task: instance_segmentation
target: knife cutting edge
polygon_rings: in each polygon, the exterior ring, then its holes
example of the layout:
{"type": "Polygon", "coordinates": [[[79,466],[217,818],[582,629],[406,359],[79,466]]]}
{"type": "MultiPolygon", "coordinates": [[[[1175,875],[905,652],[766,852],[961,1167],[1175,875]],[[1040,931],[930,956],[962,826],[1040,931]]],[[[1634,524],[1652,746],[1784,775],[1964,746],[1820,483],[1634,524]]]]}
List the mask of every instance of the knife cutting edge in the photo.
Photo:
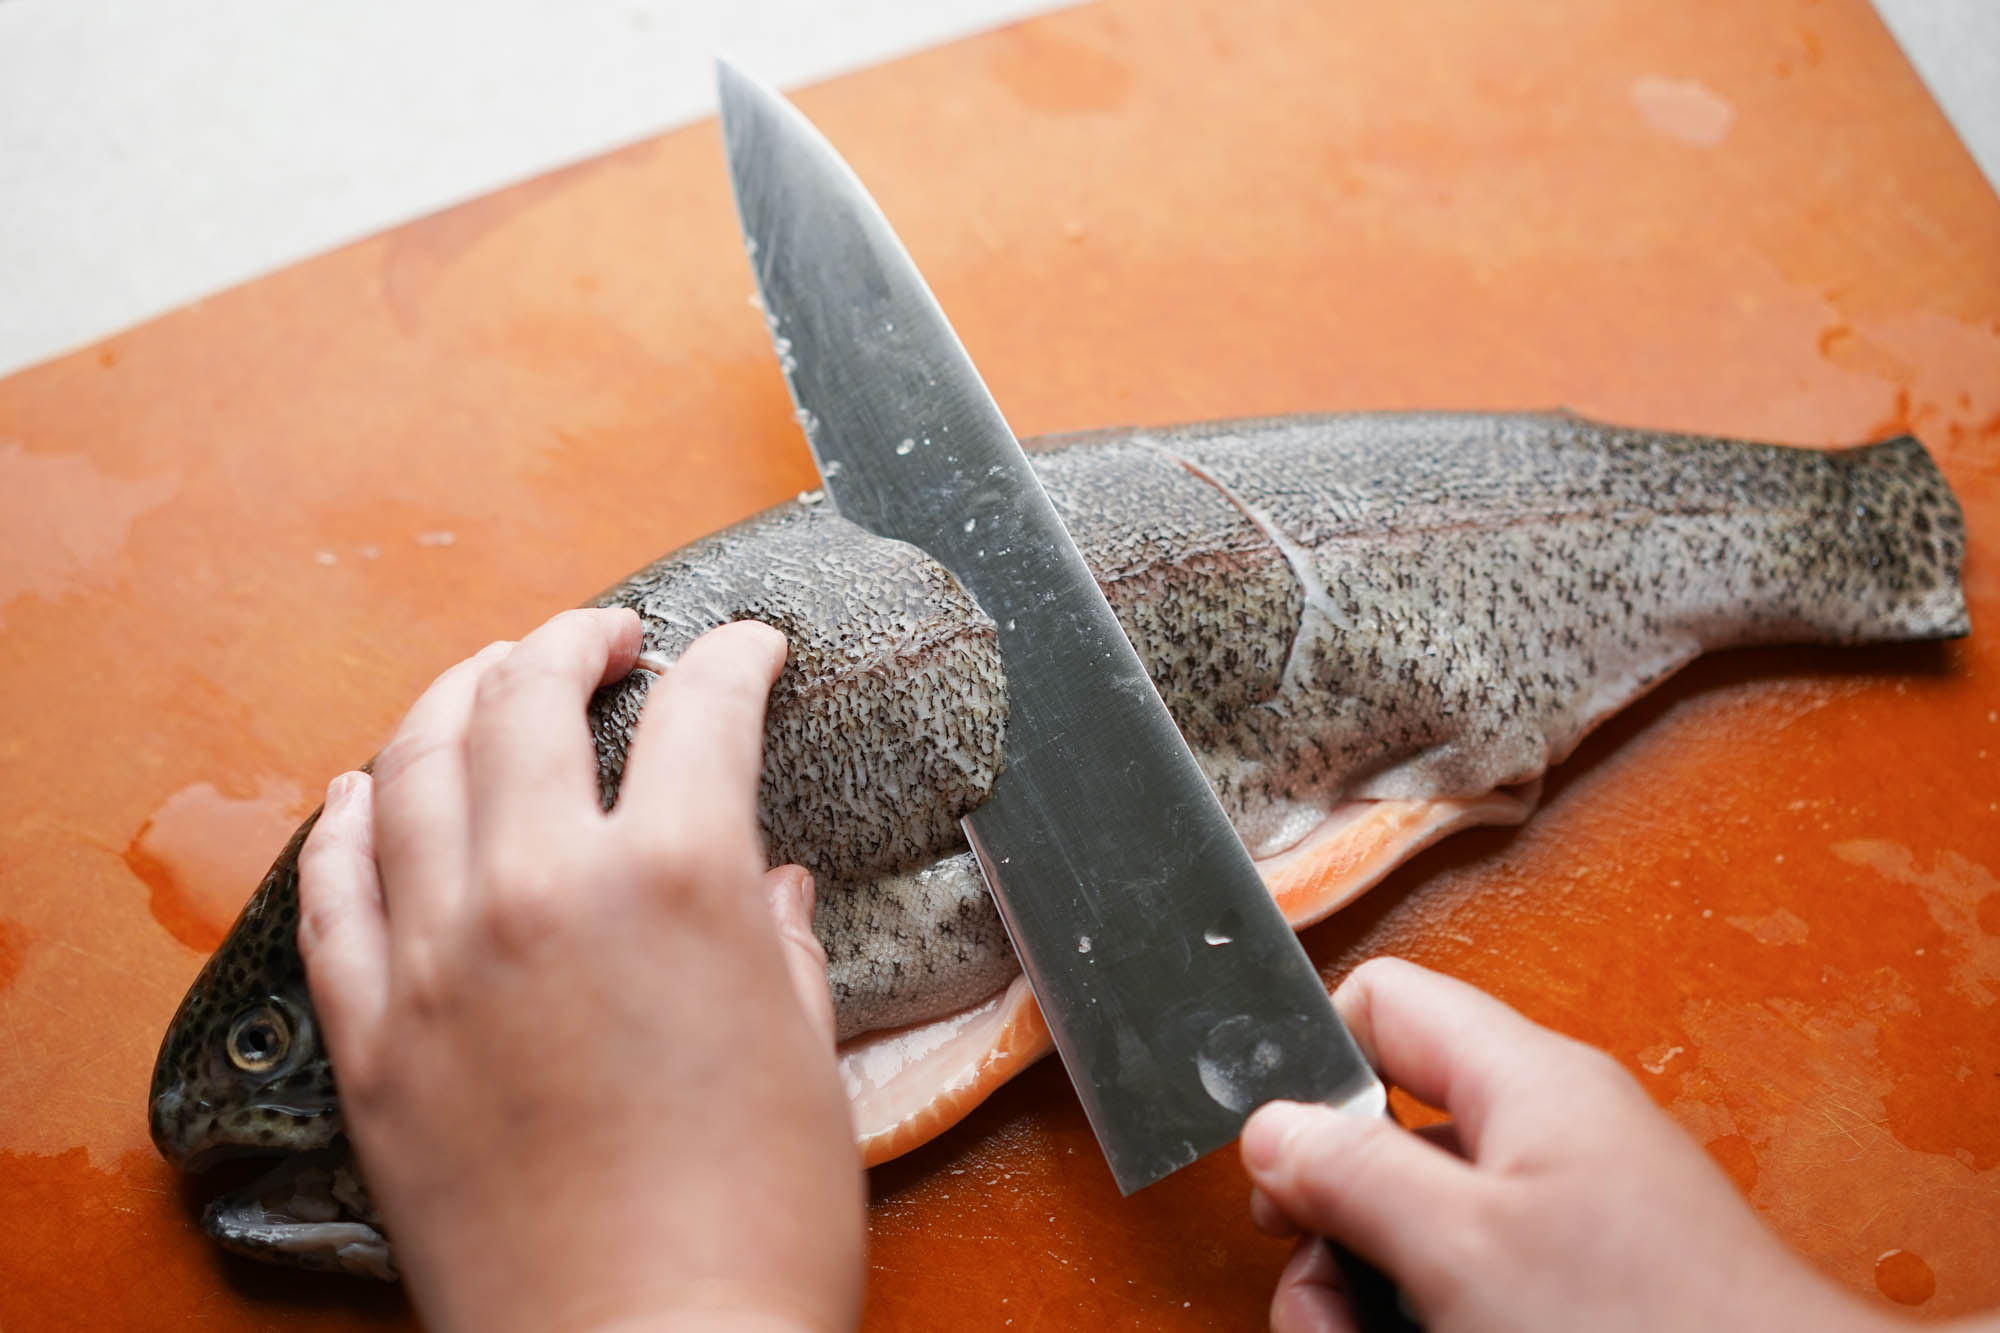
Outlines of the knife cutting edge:
{"type": "MultiPolygon", "coordinates": [[[[829,498],[841,515],[876,535],[917,545],[953,575],[992,620],[1009,685],[1003,768],[990,795],[963,824],[1057,1047],[1121,1191],[1130,1194],[1237,1137],[1250,1111],[1273,1098],[1318,1101],[1361,1114],[1386,1115],[1386,1091],[1335,1012],[1321,979],[1278,909],[1023,452],[924,280],[872,198],[833,148],[788,101],[724,61],[718,67],[723,134],[745,242],[781,367],[829,498]]],[[[1349,1267],[1348,1279],[1381,1282],[1391,1308],[1370,1327],[1396,1327],[1393,1291],[1379,1275],[1349,1267]]]]}

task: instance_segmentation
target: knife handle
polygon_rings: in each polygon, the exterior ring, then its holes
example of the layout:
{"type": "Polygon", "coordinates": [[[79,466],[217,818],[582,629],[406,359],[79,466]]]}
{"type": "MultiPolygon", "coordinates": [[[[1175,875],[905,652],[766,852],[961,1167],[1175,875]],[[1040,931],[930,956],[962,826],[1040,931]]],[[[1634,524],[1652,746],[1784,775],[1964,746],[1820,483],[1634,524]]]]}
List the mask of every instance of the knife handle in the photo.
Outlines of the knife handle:
{"type": "Polygon", "coordinates": [[[1410,1311],[1400,1291],[1389,1276],[1352,1251],[1329,1238],[1325,1241],[1344,1280],[1347,1300],[1359,1333],[1423,1333],[1423,1326],[1410,1311]]]}

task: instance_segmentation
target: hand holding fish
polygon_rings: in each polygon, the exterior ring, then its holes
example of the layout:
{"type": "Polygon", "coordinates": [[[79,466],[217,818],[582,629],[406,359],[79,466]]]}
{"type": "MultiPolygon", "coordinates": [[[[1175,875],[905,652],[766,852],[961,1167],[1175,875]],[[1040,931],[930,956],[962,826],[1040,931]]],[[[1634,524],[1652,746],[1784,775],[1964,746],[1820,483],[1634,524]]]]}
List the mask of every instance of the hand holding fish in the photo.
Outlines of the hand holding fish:
{"type": "Polygon", "coordinates": [[[413,707],[373,770],[337,779],[300,861],[300,943],[355,1144],[420,1311],[433,1329],[830,1328],[854,1322],[861,1286],[862,1192],[847,1109],[832,1059],[832,1011],[810,922],[810,879],[795,865],[765,873],[755,818],[765,698],[785,659],[785,640],[761,625],[727,625],[689,647],[657,691],[636,734],[617,807],[602,811],[586,706],[594,690],[634,669],[641,626],[631,611],[590,610],[563,614],[515,645],[497,644],[444,674],[413,707]]]}
{"type": "Polygon", "coordinates": [[[1334,1236],[1394,1274],[1432,1332],[1636,1328],[1751,1328],[1771,1330],[1871,1330],[1903,1327],[1840,1292],[1793,1255],[1758,1221],[1708,1156],[1655,1106],[1624,1070],[1602,1053],[1543,1028],[1471,986],[1398,960],[1377,958],[1356,969],[1335,994],[1337,1008],[1384,1076],[1454,1116],[1434,1137],[1294,1103],[1273,1103],[1252,1117],[1242,1138],[1242,1156],[1254,1184],[1252,1211],[1260,1226],[1279,1234],[1308,1231],[1273,1296],[1271,1323],[1280,1333],[1348,1327],[1331,1257],[1318,1235],[1334,1236]]]}

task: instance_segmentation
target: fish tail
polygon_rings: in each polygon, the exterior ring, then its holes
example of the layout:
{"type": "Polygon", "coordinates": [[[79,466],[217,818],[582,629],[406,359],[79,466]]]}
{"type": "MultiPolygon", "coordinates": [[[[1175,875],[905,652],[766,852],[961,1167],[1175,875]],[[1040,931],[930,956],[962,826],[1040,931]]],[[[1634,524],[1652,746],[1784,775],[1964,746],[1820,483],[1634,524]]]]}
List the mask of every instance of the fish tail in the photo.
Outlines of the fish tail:
{"type": "Polygon", "coordinates": [[[1956,497],[1931,455],[1915,436],[1906,435],[1824,455],[1838,484],[1833,490],[1839,509],[1828,524],[1837,537],[1828,568],[1845,577],[1850,616],[1834,611],[1829,637],[1839,641],[1895,639],[1924,640],[1962,637],[1971,631],[1961,580],[1966,538],[1963,515],[1956,497]]]}

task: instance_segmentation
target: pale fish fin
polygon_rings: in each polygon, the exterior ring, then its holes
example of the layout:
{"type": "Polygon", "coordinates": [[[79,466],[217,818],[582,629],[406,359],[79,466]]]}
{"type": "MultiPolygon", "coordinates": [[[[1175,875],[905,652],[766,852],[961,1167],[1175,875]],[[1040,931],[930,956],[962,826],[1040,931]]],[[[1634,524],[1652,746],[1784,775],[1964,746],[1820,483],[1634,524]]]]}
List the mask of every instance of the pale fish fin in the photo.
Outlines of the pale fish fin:
{"type": "Polygon", "coordinates": [[[849,1097],[857,1143],[865,1166],[874,1166],[917,1148],[956,1124],[1002,1084],[1053,1049],[1052,1039],[1025,978],[1017,976],[1003,992],[973,1007],[943,1019],[859,1037],[842,1044],[838,1053],[840,1074],[849,1097]]]}
{"type": "MultiPolygon", "coordinates": [[[[923,1145],[955,1125],[1004,1083],[1054,1048],[1048,1029],[1024,978],[1017,977],[998,995],[947,1018],[856,1038],[841,1045],[837,1056],[864,1165],[876,1166],[923,1145]]],[[[1293,848],[1258,862],[1268,887],[1293,929],[1302,929],[1355,899],[1409,857],[1452,832],[1482,824],[1517,824],[1536,806],[1540,779],[1466,798],[1348,802],[1293,848]]]]}
{"type": "Polygon", "coordinates": [[[1454,832],[1480,825],[1514,825],[1525,821],[1539,800],[1542,784],[1540,778],[1467,797],[1420,800],[1388,799],[1350,802],[1334,811],[1316,830],[1286,851],[1259,860],[1258,866],[1275,901],[1294,930],[1302,930],[1347,905],[1416,853],[1454,832]]]}

